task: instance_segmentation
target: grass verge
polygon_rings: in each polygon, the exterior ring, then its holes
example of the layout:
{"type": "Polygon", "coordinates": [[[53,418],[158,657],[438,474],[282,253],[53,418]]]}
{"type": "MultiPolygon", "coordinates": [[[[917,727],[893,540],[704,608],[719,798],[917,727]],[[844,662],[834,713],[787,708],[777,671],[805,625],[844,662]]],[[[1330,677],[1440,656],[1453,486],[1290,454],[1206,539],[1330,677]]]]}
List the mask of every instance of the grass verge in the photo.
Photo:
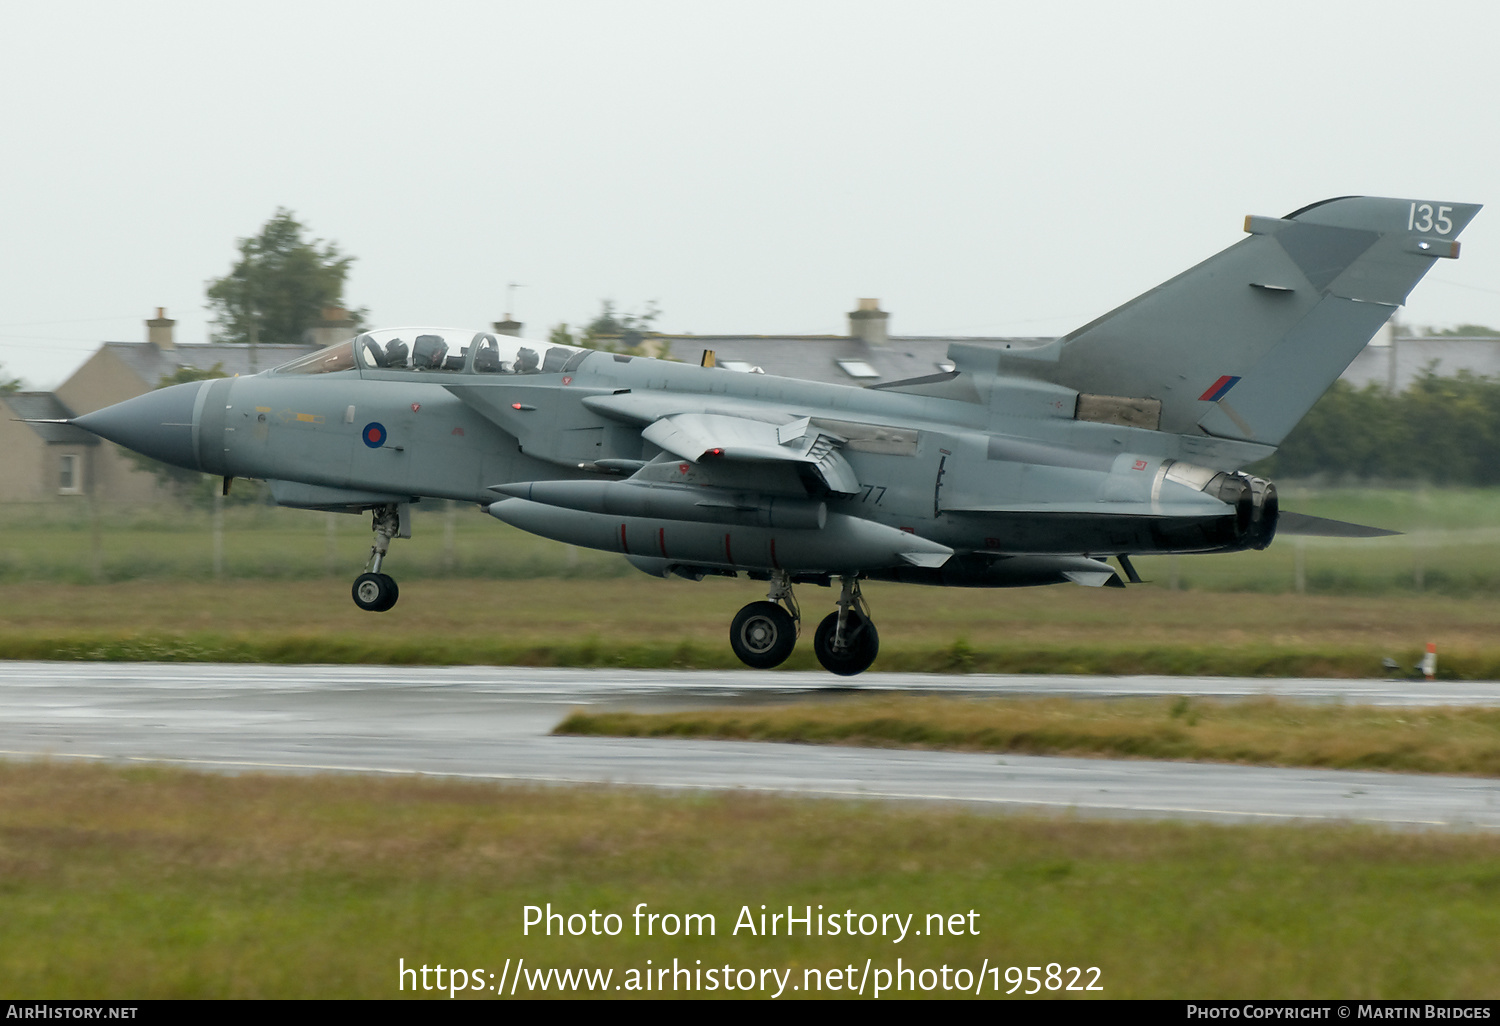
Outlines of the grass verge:
{"type": "MultiPolygon", "coordinates": [[[[727,626],[740,606],[763,596],[765,586],[747,581],[660,581],[639,575],[621,580],[403,580],[400,605],[386,614],[361,613],[349,599],[348,581],[138,581],[104,585],[0,584],[0,659],[60,659],[740,668],[727,646],[727,626]]],[[[1071,587],[985,591],[880,584],[865,589],[880,626],[882,648],[877,671],[1159,674],[1380,677],[1383,655],[1412,666],[1430,640],[1439,647],[1438,674],[1444,678],[1500,679],[1500,651],[1492,602],[1437,597],[1403,598],[1174,593],[1159,589],[1088,589],[1071,587]]],[[[832,605],[833,592],[808,585],[799,592],[809,623],[832,605]]],[[[786,668],[817,670],[806,636],[786,668]]]]}
{"type": "Polygon", "coordinates": [[[0,764],[0,957],[5,991],[40,998],[398,997],[398,962],[500,973],[507,959],[525,958],[528,969],[610,969],[614,986],[650,964],[790,970],[800,986],[805,972],[853,965],[924,970],[1039,965],[1098,966],[1105,998],[1479,998],[1500,996],[1493,955],[1500,941],[1500,836],[1388,832],[1356,827],[1238,827],[974,815],[949,809],[801,800],[742,794],[675,796],[621,789],[520,788],[416,778],[235,776],[41,762],[0,764]],[[756,936],[732,931],[743,905],[757,915],[765,907],[879,913],[964,915],[976,933],[906,937],[756,936]],[[625,925],[618,936],[523,935],[524,906],[551,904],[554,912],[617,913],[625,925]],[[652,912],[713,914],[714,936],[635,936],[630,915],[640,901],[652,912]]]}
{"type": "Polygon", "coordinates": [[[574,712],[553,733],[642,737],[686,737],[1035,754],[1202,761],[1264,765],[1500,776],[1500,709],[1442,708],[1398,708],[1281,702],[1271,698],[1228,702],[1184,698],[1089,700],[1059,698],[979,700],[898,696],[883,696],[781,706],[652,714],[574,712]]]}
{"type": "MultiPolygon", "coordinates": [[[[535,666],[640,669],[746,669],[727,645],[708,641],[643,641],[595,635],[575,640],[538,639],[518,642],[489,637],[393,636],[377,637],[299,632],[277,635],[152,631],[63,631],[0,637],[0,659],[20,660],[312,664],[535,666]]],[[[1014,644],[998,648],[977,648],[962,640],[945,646],[883,645],[875,671],[933,673],[1160,675],[1243,677],[1370,678],[1384,672],[1369,650],[1333,651],[1311,647],[1144,647],[1127,644],[1099,644],[1087,647],[1014,644]]],[[[1493,680],[1500,676],[1500,653],[1448,653],[1439,669],[1442,679],[1493,680]]],[[[778,669],[812,671],[821,669],[812,652],[804,647],[778,669]]]]}
{"type": "MultiPolygon", "coordinates": [[[[174,504],[92,510],[79,496],[77,501],[5,506],[7,530],[0,538],[0,583],[173,581],[192,582],[219,575],[228,581],[349,580],[369,556],[369,518],[236,504],[225,511],[220,533],[209,511],[174,504]]],[[[1282,481],[1282,508],[1408,532],[1405,536],[1367,540],[1279,537],[1268,551],[1172,558],[1141,555],[1135,561],[1150,590],[1173,588],[1204,592],[1362,596],[1413,596],[1431,594],[1494,600],[1500,587],[1500,489],[1310,489],[1282,481]]],[[[413,537],[394,546],[389,567],[405,584],[423,579],[524,581],[553,576],[603,582],[637,574],[619,555],[558,544],[503,525],[470,506],[431,501],[415,506],[413,537]]]]}

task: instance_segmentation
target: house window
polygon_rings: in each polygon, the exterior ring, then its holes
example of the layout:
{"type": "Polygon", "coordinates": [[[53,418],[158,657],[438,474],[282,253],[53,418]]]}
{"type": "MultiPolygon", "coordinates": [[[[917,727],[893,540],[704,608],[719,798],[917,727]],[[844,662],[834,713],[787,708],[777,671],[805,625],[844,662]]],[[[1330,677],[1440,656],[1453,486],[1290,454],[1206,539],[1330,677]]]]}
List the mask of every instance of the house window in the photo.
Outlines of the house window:
{"type": "Polygon", "coordinates": [[[83,494],[80,456],[74,454],[60,456],[59,473],[59,486],[58,490],[60,494],[83,494]]]}

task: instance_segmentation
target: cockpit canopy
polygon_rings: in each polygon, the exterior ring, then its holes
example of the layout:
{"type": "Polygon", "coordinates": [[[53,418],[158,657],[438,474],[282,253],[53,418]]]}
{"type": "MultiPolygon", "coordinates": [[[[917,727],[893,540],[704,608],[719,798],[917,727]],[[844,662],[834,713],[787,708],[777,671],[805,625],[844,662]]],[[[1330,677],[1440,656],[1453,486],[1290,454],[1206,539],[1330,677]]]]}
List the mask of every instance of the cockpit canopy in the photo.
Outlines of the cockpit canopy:
{"type": "Polygon", "coordinates": [[[352,340],[322,349],[277,368],[277,374],[316,374],[353,369],[486,374],[558,373],[573,370],[593,351],[466,329],[409,328],[380,330],[365,333],[352,340]]]}

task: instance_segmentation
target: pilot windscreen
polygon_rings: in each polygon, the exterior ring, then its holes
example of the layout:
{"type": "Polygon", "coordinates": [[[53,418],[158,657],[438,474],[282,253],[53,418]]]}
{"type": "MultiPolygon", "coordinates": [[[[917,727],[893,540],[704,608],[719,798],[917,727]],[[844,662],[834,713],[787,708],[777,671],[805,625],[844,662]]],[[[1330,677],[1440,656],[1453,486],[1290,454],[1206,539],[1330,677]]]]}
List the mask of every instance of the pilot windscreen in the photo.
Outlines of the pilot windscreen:
{"type": "Polygon", "coordinates": [[[573,354],[571,349],[559,347],[552,347],[547,350],[542,367],[543,372],[549,373],[560,372],[573,354]]]}
{"type": "Polygon", "coordinates": [[[518,351],[514,366],[517,373],[527,373],[535,371],[539,365],[537,353],[529,348],[522,347],[518,351]]]}

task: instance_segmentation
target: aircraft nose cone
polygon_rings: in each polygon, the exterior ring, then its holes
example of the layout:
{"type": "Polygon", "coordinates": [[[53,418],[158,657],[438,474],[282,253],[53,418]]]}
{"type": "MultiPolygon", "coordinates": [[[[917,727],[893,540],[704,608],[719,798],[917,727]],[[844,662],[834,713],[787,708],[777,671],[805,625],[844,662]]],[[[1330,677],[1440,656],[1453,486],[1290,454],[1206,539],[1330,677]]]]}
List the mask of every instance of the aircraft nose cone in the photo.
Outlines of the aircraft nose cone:
{"type": "Polygon", "coordinates": [[[194,411],[199,392],[209,382],[191,382],[166,387],[73,419],[72,423],[106,439],[163,462],[193,470],[202,470],[194,442],[194,411]]]}

